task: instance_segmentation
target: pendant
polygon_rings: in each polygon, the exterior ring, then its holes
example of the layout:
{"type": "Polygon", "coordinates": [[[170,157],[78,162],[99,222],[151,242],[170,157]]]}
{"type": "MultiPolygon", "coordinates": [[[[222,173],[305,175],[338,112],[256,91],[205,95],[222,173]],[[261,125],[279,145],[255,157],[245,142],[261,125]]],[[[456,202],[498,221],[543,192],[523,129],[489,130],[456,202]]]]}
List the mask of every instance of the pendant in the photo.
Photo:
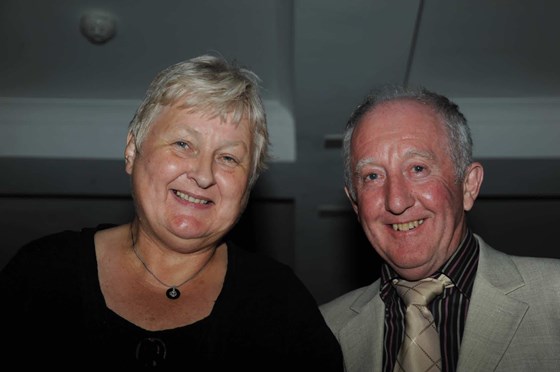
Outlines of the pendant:
{"type": "Polygon", "coordinates": [[[179,290],[175,287],[170,287],[166,292],[166,296],[170,299],[174,300],[180,297],[181,294],[179,290]]]}

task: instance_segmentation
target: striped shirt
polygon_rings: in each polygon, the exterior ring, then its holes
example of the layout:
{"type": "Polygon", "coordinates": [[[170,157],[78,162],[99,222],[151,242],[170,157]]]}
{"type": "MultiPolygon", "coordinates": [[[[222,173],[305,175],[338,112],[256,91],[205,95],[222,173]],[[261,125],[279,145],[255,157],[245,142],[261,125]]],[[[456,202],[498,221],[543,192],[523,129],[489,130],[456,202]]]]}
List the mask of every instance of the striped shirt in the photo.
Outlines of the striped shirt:
{"type": "MultiPolygon", "coordinates": [[[[459,247],[453,255],[432,277],[436,277],[443,273],[451,279],[454,284],[453,287],[445,289],[444,293],[433,300],[429,306],[435,319],[440,337],[442,360],[442,372],[452,372],[456,371],[457,364],[461,342],[478,262],[479,252],[479,245],[469,228],[467,233],[459,247]]],[[[380,295],[385,304],[384,360],[383,365],[383,371],[392,372],[400,346],[404,337],[405,319],[405,305],[391,284],[392,279],[398,278],[398,274],[386,264],[383,263],[381,273],[381,290],[380,295]]]]}

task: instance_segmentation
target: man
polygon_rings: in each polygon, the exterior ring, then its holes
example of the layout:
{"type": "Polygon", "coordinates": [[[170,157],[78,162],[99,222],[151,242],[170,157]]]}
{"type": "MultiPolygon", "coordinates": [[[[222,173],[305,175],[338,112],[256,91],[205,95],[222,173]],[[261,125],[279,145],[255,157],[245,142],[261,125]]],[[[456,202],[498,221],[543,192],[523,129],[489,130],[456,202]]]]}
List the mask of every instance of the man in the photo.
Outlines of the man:
{"type": "Polygon", "coordinates": [[[428,306],[436,326],[435,339],[439,338],[438,356],[430,370],[457,371],[557,371],[560,365],[560,260],[510,256],[493,249],[469,228],[466,218],[478,195],[483,179],[483,165],[472,160],[472,140],[466,120],[456,104],[440,95],[422,88],[387,86],[367,96],[352,114],[346,126],[343,149],[345,165],[345,191],[369,241],[383,260],[380,278],[371,285],[354,290],[321,306],[321,311],[342,346],[347,371],[398,371],[403,365],[397,357],[403,341],[411,337],[405,329],[406,306],[396,290],[395,283],[447,276],[450,281],[428,306]]]}

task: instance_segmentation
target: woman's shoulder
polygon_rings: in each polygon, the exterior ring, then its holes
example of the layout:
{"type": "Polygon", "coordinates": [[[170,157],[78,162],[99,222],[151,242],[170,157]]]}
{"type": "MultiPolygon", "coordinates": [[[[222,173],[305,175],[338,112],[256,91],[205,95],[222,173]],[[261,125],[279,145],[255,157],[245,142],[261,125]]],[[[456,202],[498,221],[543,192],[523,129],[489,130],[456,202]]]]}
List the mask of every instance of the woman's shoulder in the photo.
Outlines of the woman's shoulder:
{"type": "Polygon", "coordinates": [[[90,243],[93,244],[93,237],[96,231],[113,226],[111,225],[101,224],[95,227],[85,227],[80,230],[63,230],[47,234],[29,241],[20,248],[16,253],[13,260],[20,261],[24,261],[30,264],[37,264],[44,265],[47,263],[58,263],[63,264],[69,261],[75,262],[76,256],[80,250],[75,248],[82,247],[90,243]]]}

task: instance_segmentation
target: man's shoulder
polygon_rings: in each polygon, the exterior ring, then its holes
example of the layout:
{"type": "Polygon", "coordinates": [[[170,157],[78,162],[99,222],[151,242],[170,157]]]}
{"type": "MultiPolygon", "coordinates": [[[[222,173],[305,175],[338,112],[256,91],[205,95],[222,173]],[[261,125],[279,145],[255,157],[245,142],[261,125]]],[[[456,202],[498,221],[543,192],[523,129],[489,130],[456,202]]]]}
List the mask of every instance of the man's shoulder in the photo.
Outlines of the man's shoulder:
{"type": "Polygon", "coordinates": [[[367,290],[369,286],[364,286],[359,288],[358,288],[342,294],[339,296],[321,305],[320,308],[328,311],[332,309],[343,308],[348,308],[352,304],[367,290]]]}
{"type": "Polygon", "coordinates": [[[491,247],[479,238],[481,252],[477,277],[483,277],[490,285],[517,296],[525,296],[526,293],[540,293],[543,291],[560,291],[560,259],[554,258],[514,255],[497,250],[491,247]]]}
{"type": "Polygon", "coordinates": [[[514,256],[510,256],[510,257],[526,280],[533,281],[542,281],[548,283],[548,285],[555,285],[560,287],[560,259],[554,258],[536,257],[514,256]]]}
{"type": "Polygon", "coordinates": [[[319,308],[325,319],[331,328],[337,328],[337,325],[345,324],[349,320],[361,312],[365,306],[369,305],[374,298],[379,294],[379,279],[372,284],[355,289],[341,295],[325,303],[321,304],[319,308]]]}
{"type": "Polygon", "coordinates": [[[496,249],[487,244],[481,237],[476,236],[479,241],[481,249],[481,256],[483,256],[484,261],[490,262],[494,267],[497,263],[512,262],[523,275],[530,274],[536,274],[537,276],[545,272],[550,273],[556,277],[560,278],[560,260],[559,258],[516,255],[508,253],[496,249]]]}

